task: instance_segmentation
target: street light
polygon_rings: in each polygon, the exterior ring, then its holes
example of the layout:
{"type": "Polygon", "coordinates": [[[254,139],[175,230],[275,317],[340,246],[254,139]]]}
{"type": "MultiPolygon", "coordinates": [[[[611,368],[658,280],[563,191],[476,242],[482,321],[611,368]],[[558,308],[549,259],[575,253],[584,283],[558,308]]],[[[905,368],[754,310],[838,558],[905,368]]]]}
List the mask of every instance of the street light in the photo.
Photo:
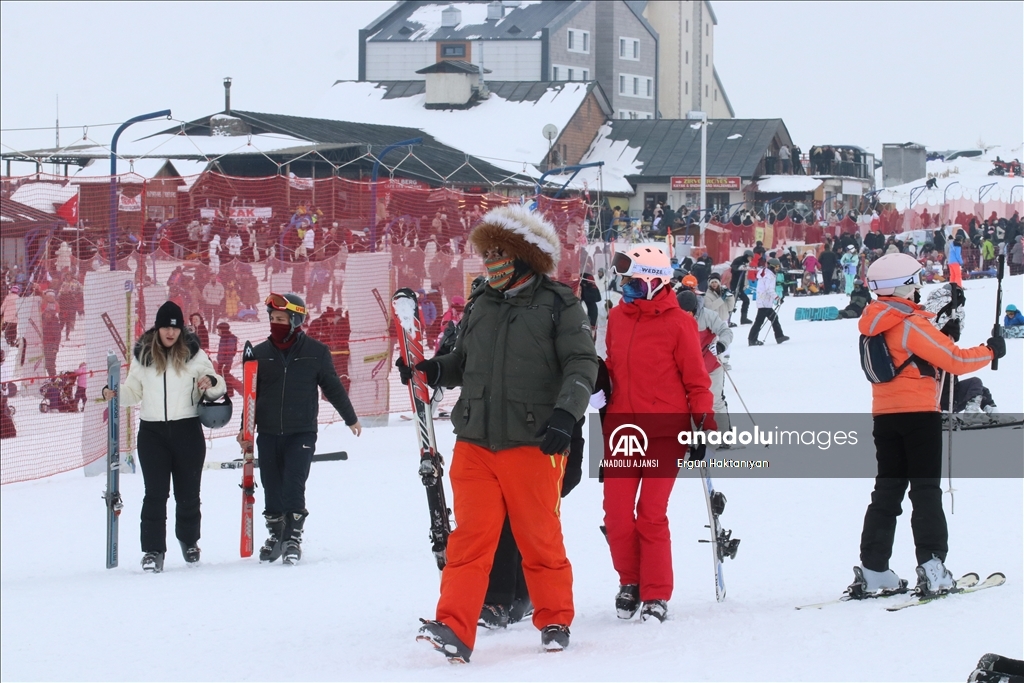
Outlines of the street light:
{"type": "Polygon", "coordinates": [[[687,114],[687,119],[697,122],[690,126],[695,129],[700,127],[701,135],[700,180],[700,193],[699,208],[700,224],[703,228],[704,219],[706,208],[706,158],[707,126],[709,125],[706,112],[700,111],[689,111],[687,114]]]}

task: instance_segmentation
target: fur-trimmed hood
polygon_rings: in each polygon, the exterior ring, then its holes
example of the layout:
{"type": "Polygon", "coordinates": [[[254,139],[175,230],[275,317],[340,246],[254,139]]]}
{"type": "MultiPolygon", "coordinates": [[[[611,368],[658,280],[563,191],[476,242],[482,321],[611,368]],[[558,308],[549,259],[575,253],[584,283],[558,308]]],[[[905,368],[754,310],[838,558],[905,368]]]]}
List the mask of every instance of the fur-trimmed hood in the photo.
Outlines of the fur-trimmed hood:
{"type": "Polygon", "coordinates": [[[511,204],[493,209],[486,214],[472,231],[469,238],[477,251],[482,252],[491,247],[501,247],[510,255],[523,261],[536,273],[549,275],[555,272],[561,252],[561,244],[555,227],[540,214],[529,210],[525,205],[511,204]]]}

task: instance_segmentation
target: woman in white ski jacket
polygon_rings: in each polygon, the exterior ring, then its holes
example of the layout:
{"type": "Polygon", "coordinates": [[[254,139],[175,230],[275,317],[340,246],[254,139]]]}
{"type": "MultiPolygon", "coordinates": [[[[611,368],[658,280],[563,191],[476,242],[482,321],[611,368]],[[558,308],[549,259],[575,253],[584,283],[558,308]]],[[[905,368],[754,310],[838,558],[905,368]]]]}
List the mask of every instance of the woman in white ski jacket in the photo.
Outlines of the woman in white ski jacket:
{"type": "MultiPolygon", "coordinates": [[[[142,567],[145,571],[157,573],[162,571],[166,548],[166,511],[172,478],[176,505],[175,535],[179,541],[185,561],[191,565],[198,562],[201,553],[198,544],[201,524],[200,489],[206,446],[198,416],[198,407],[203,394],[215,399],[224,394],[226,386],[223,378],[217,375],[212,364],[193,333],[184,331],[183,312],[175,303],[168,301],[158,310],[154,326],[137,341],[127,378],[121,385],[121,406],[141,405],[141,420],[137,443],[145,487],[141,518],[142,567]]],[[[103,397],[108,401],[116,394],[104,386],[103,397]]]]}

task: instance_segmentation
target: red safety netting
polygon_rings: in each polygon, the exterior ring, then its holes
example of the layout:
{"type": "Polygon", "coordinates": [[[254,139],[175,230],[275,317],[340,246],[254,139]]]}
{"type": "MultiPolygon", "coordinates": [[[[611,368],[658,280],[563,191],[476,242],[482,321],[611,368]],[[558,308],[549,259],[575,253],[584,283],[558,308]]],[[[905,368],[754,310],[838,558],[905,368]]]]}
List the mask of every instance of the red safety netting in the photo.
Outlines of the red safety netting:
{"type": "MultiPolygon", "coordinates": [[[[390,295],[398,286],[421,290],[432,345],[441,334],[453,297],[468,295],[471,281],[483,272],[482,261],[467,244],[467,234],[486,210],[521,198],[441,189],[395,179],[372,184],[337,178],[315,180],[291,177],[243,178],[207,173],[195,177],[146,179],[136,175],[78,180],[43,175],[0,179],[5,218],[15,208],[20,219],[3,223],[3,352],[1,387],[2,483],[24,481],[96,463],[106,453],[106,405],[100,398],[109,350],[121,357],[125,376],[135,340],[151,327],[157,308],[167,299],[179,303],[205,351],[233,390],[240,388],[240,354],[245,340],[262,341],[268,332],[264,301],[269,292],[301,294],[308,305],[307,333],[329,345],[337,370],[364,425],[380,424],[390,412],[409,411],[409,396],[393,371],[395,341],[390,320],[390,295]],[[115,271],[109,263],[111,206],[116,206],[115,271]]],[[[538,208],[556,227],[563,243],[558,279],[576,287],[585,253],[587,205],[579,198],[558,200],[541,197],[538,208]]],[[[125,408],[122,417],[122,451],[133,451],[139,409],[125,408]]],[[[320,401],[319,422],[328,423],[341,419],[330,403],[320,401]]],[[[240,409],[230,425],[209,433],[210,438],[237,434],[240,409]]],[[[441,405],[453,405],[458,392],[448,392],[441,405]]]]}

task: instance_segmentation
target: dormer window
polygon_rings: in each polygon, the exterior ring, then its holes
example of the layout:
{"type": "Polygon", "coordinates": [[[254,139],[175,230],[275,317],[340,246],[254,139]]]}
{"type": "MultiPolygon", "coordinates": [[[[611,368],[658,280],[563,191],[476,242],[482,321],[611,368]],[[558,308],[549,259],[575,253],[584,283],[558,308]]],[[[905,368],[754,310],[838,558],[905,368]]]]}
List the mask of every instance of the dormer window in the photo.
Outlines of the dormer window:
{"type": "Polygon", "coordinates": [[[456,44],[441,44],[441,57],[444,59],[464,59],[466,56],[466,45],[461,43],[456,44]]]}

